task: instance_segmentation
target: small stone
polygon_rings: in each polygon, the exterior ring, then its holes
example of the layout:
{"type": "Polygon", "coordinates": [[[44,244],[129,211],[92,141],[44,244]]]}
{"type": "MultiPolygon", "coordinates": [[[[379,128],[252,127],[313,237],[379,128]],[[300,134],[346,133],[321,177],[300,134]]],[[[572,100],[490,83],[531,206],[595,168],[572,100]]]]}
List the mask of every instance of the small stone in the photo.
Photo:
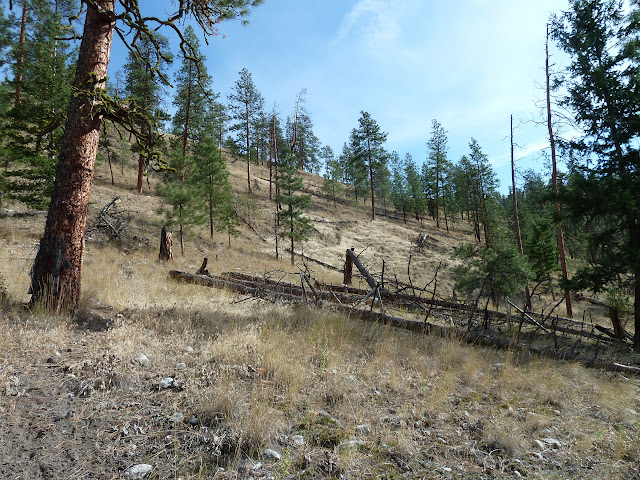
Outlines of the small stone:
{"type": "Polygon", "coordinates": [[[193,416],[192,416],[190,420],[190,424],[194,426],[195,426],[198,424],[198,420],[197,417],[193,416]]]}
{"type": "Polygon", "coordinates": [[[534,439],[534,443],[539,449],[543,449],[545,448],[545,444],[541,441],[537,439],[535,441],[534,439]]]}
{"type": "Polygon", "coordinates": [[[556,449],[560,448],[563,445],[557,439],[551,438],[543,438],[542,441],[556,449]]]}
{"type": "Polygon", "coordinates": [[[135,359],[135,361],[139,363],[142,366],[148,366],[150,362],[149,358],[145,355],[143,354],[139,354],[135,359]]]}
{"type": "Polygon", "coordinates": [[[560,416],[561,415],[561,411],[559,410],[553,410],[553,414],[557,416],[560,416]]]}
{"type": "Polygon", "coordinates": [[[449,467],[444,467],[440,468],[441,471],[445,473],[451,473],[452,471],[453,470],[449,467]]]}
{"type": "Polygon", "coordinates": [[[342,452],[348,451],[355,450],[361,445],[365,443],[360,440],[354,438],[343,441],[339,446],[339,450],[342,452]]]}
{"type": "Polygon", "coordinates": [[[263,456],[265,460],[278,461],[281,459],[281,455],[276,451],[271,449],[265,449],[263,452],[263,456]]]}
{"type": "Polygon", "coordinates": [[[179,363],[177,363],[175,368],[177,369],[175,370],[182,370],[186,369],[186,364],[181,362],[179,363]]]}
{"type": "Polygon", "coordinates": [[[187,353],[192,353],[194,351],[193,347],[189,346],[186,346],[184,350],[187,353]]]}
{"type": "Polygon", "coordinates": [[[184,419],[184,414],[180,412],[176,412],[168,419],[170,423],[179,423],[183,421],[184,419]]]}
{"type": "Polygon", "coordinates": [[[174,385],[175,381],[173,378],[169,377],[162,379],[159,384],[161,390],[162,389],[166,389],[170,388],[174,385]]]}
{"type": "Polygon", "coordinates": [[[322,409],[321,409],[316,412],[320,415],[319,416],[325,419],[325,421],[335,424],[335,426],[340,427],[338,428],[343,428],[342,422],[339,420],[335,418],[330,414],[322,409]]]}
{"type": "Polygon", "coordinates": [[[295,446],[304,446],[305,442],[304,437],[301,435],[293,435],[291,438],[292,441],[295,446]]]}
{"type": "Polygon", "coordinates": [[[124,476],[130,480],[141,480],[148,476],[151,472],[153,470],[153,466],[148,464],[138,464],[129,468],[124,472],[124,476]]]}
{"type": "Polygon", "coordinates": [[[369,425],[365,424],[361,424],[361,425],[356,426],[355,430],[356,434],[361,435],[365,435],[369,434],[371,430],[369,425]]]}

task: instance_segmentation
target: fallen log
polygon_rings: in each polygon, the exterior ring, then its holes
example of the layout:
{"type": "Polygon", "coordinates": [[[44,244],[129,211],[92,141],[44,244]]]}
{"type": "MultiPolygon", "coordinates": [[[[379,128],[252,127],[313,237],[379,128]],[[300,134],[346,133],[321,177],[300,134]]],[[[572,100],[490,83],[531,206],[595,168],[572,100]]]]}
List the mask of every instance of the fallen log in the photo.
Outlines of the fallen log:
{"type": "MultiPolygon", "coordinates": [[[[314,302],[322,308],[332,309],[351,317],[355,317],[412,331],[432,335],[436,335],[446,338],[456,338],[467,343],[493,347],[507,350],[528,352],[542,356],[556,359],[578,361],[589,367],[601,368],[608,371],[621,372],[640,376],[640,367],[626,365],[610,361],[583,357],[566,353],[549,351],[481,333],[437,325],[426,322],[418,322],[365,310],[354,310],[350,307],[334,304],[321,300],[314,302]]],[[[214,288],[226,288],[244,294],[250,294],[257,297],[264,297],[268,296],[296,303],[302,303],[303,299],[299,296],[260,289],[221,279],[171,270],[169,276],[175,279],[214,288]]]]}

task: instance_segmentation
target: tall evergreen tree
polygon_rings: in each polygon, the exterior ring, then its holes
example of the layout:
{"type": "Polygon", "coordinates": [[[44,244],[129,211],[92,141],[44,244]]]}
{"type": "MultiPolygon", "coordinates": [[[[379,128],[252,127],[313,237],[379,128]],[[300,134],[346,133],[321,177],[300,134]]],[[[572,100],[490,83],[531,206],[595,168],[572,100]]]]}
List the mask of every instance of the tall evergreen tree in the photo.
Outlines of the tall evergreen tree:
{"type": "Polygon", "coordinates": [[[338,158],[339,162],[342,166],[344,177],[344,183],[352,187],[351,190],[357,203],[358,199],[365,197],[368,189],[368,174],[366,164],[363,160],[361,152],[356,148],[356,141],[353,130],[352,132],[349,143],[345,143],[341,153],[338,158]]]}
{"type": "MultiPolygon", "coordinates": [[[[162,106],[163,98],[165,92],[164,87],[169,85],[165,76],[168,65],[171,61],[171,56],[161,52],[168,50],[169,44],[168,39],[157,33],[150,37],[142,37],[137,43],[136,47],[129,52],[126,63],[123,68],[125,77],[125,91],[129,101],[134,101],[143,113],[142,122],[140,129],[143,136],[153,137],[157,129],[157,125],[164,113],[162,106]]],[[[147,170],[151,167],[152,157],[145,148],[137,142],[133,150],[139,152],[137,182],[136,186],[138,193],[142,193],[143,178],[147,170]]]]}
{"type": "Polygon", "coordinates": [[[592,245],[599,253],[590,266],[577,273],[577,283],[599,291],[611,285],[629,289],[635,298],[634,308],[635,326],[634,348],[640,352],[640,174],[640,5],[633,1],[628,16],[619,0],[573,0],[568,11],[553,19],[552,34],[561,49],[571,56],[571,63],[562,84],[567,93],[563,103],[573,114],[577,125],[585,135],[570,142],[574,155],[583,161],[574,165],[567,203],[573,213],[601,223],[598,233],[590,238],[592,245]]]}
{"type": "MultiPolygon", "coordinates": [[[[189,17],[202,28],[204,35],[217,34],[217,24],[224,19],[241,18],[248,14],[250,7],[260,4],[261,0],[228,0],[191,2],[186,9],[183,2],[177,11],[162,19],[154,15],[143,15],[138,1],[121,4],[125,13],[115,11],[115,0],[96,0],[87,3],[82,36],[73,85],[75,90],[70,99],[61,145],[53,191],[44,232],[31,273],[32,303],[48,299],[48,311],[77,311],[80,295],[82,259],[88,208],[101,125],[103,116],[127,124],[134,113],[117,104],[104,92],[114,30],[127,42],[126,31],[133,31],[133,39],[149,36],[151,31],[160,26],[182,35],[181,21],[189,17]]],[[[181,48],[189,49],[187,44],[181,43],[181,48]]]]}
{"type": "MultiPolygon", "coordinates": [[[[427,143],[428,151],[428,156],[424,165],[427,173],[426,177],[431,183],[430,190],[434,192],[435,198],[434,197],[435,212],[436,228],[440,228],[440,204],[444,205],[441,193],[443,189],[444,183],[445,172],[447,168],[447,151],[448,149],[446,132],[440,123],[435,118],[432,122],[431,137],[427,143]]],[[[446,209],[444,214],[446,219],[446,209]]]]}
{"type": "Polygon", "coordinates": [[[197,212],[200,216],[199,222],[208,222],[211,240],[215,231],[227,231],[230,236],[237,233],[235,228],[238,224],[237,215],[232,205],[233,196],[228,178],[229,174],[218,143],[215,136],[216,132],[216,125],[212,115],[205,128],[206,133],[196,144],[194,150],[194,159],[193,184],[197,193],[197,212]]]}
{"type": "Polygon", "coordinates": [[[46,208],[52,195],[55,170],[55,155],[60,146],[66,109],[70,96],[73,70],[70,64],[71,44],[58,39],[68,34],[68,27],[64,26],[64,16],[74,9],[74,2],[62,0],[56,8],[44,0],[26,0],[22,3],[24,15],[21,22],[24,35],[20,36],[19,42],[13,43],[10,52],[16,80],[10,83],[14,90],[12,107],[4,112],[0,121],[0,145],[4,162],[4,185],[9,198],[19,200],[34,208],[46,208]]]}
{"type": "Polygon", "coordinates": [[[343,172],[340,162],[336,158],[330,146],[323,146],[320,152],[320,156],[325,162],[324,168],[325,172],[323,183],[323,190],[326,196],[332,199],[335,207],[337,204],[337,197],[342,194],[343,190],[342,180],[343,178],[343,172]]]}
{"type": "Polygon", "coordinates": [[[372,220],[375,220],[375,184],[374,180],[377,172],[381,172],[386,166],[387,155],[383,146],[386,141],[387,133],[383,132],[375,120],[367,112],[361,111],[361,115],[358,128],[353,130],[352,135],[354,142],[356,157],[365,164],[368,169],[370,183],[372,220]]]}
{"type": "Polygon", "coordinates": [[[404,173],[405,175],[409,198],[409,207],[417,221],[421,221],[422,215],[426,212],[427,206],[426,198],[423,191],[421,178],[416,164],[411,155],[407,153],[404,160],[404,173]]]}
{"type": "MultiPolygon", "coordinates": [[[[213,134],[211,122],[206,119],[207,112],[213,107],[216,97],[211,91],[211,78],[208,74],[204,62],[206,57],[201,53],[199,42],[194,30],[189,25],[185,30],[184,36],[191,48],[188,53],[181,52],[181,67],[176,75],[176,92],[173,103],[177,109],[173,119],[173,133],[179,146],[173,147],[182,151],[182,162],[179,157],[174,157],[175,167],[180,182],[195,186],[197,181],[193,178],[186,178],[190,175],[194,175],[197,167],[196,160],[193,156],[193,147],[213,134]]],[[[183,223],[179,222],[179,233],[181,252],[184,255],[183,223]]],[[[179,218],[186,206],[180,203],[176,205],[179,218]]],[[[182,195],[178,196],[178,200],[183,199],[182,195]]],[[[190,205],[192,211],[195,205],[190,205]]]]}
{"type": "Polygon", "coordinates": [[[411,202],[410,191],[405,172],[403,162],[401,161],[398,153],[395,150],[391,155],[391,186],[390,197],[395,209],[402,213],[404,222],[406,223],[406,217],[410,210],[411,202]]]}
{"type": "Polygon", "coordinates": [[[236,133],[236,143],[240,151],[246,156],[247,166],[247,184],[249,192],[251,192],[250,164],[251,160],[251,140],[255,137],[254,132],[259,115],[264,107],[264,100],[254,83],[251,75],[245,67],[239,73],[240,77],[232,87],[232,93],[228,95],[231,118],[236,122],[229,128],[236,133]]]}
{"type": "Polygon", "coordinates": [[[282,229],[280,236],[290,239],[291,266],[295,264],[295,252],[294,247],[295,243],[303,243],[308,239],[308,235],[312,227],[310,219],[304,215],[305,211],[311,206],[311,195],[299,193],[302,189],[303,183],[296,170],[294,157],[291,155],[280,160],[279,169],[278,184],[280,194],[276,196],[276,202],[281,203],[284,208],[277,213],[282,229]]]}

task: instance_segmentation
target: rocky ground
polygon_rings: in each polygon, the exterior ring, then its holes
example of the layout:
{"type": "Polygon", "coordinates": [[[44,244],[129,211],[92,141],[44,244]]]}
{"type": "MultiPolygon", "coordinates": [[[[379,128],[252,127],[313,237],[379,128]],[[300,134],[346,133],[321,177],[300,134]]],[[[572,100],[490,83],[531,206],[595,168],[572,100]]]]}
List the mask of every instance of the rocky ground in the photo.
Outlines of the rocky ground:
{"type": "Polygon", "coordinates": [[[524,359],[435,339],[416,339],[404,332],[384,330],[321,312],[264,306],[273,322],[263,323],[256,317],[204,318],[185,312],[86,312],[75,323],[12,311],[4,314],[0,375],[0,479],[227,478],[594,478],[640,479],[639,380],[563,364],[524,359]]]}

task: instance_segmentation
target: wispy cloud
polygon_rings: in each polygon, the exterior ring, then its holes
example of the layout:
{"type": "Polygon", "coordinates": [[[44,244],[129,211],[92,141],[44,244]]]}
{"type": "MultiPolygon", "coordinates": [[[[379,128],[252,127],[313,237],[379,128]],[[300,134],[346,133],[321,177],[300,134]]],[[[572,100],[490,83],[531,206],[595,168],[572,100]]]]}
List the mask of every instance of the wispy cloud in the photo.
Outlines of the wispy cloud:
{"type": "Polygon", "coordinates": [[[359,0],[349,12],[344,17],[342,21],[336,38],[332,43],[336,45],[348,38],[353,34],[362,35],[364,40],[372,46],[377,46],[383,43],[387,43],[397,37],[401,30],[399,24],[399,14],[398,1],[394,2],[389,0],[359,0]]]}

